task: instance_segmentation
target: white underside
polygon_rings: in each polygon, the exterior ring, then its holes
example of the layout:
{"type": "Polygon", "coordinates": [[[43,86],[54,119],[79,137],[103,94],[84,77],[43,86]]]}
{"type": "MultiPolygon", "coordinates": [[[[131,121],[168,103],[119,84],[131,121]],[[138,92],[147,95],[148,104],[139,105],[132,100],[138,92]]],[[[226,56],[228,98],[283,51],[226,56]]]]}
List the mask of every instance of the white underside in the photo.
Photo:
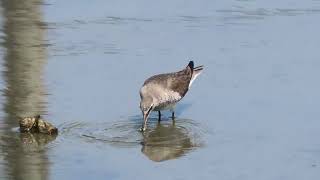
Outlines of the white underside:
{"type": "Polygon", "coordinates": [[[197,76],[201,74],[202,70],[201,71],[195,72],[193,75],[189,84],[189,88],[190,88],[192,84],[197,77],[197,76]]]}

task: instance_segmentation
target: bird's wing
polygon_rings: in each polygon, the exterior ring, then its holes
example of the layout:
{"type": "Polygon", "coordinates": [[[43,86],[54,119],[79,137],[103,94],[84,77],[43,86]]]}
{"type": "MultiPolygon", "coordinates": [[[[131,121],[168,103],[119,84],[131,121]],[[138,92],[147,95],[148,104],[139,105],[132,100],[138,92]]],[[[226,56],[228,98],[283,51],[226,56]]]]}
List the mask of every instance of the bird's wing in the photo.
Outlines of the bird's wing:
{"type": "Polygon", "coordinates": [[[191,70],[186,69],[179,72],[175,73],[171,75],[171,78],[169,78],[167,84],[168,84],[168,88],[175,92],[179,93],[179,94],[182,98],[187,92],[189,88],[189,84],[191,80],[192,74],[191,70]]]}
{"type": "Polygon", "coordinates": [[[186,94],[189,88],[189,85],[192,78],[193,70],[193,62],[191,61],[186,68],[180,71],[172,73],[163,74],[155,75],[149,78],[145,81],[143,86],[145,86],[148,84],[156,84],[166,90],[174,92],[179,94],[180,98],[179,101],[186,94]]]}

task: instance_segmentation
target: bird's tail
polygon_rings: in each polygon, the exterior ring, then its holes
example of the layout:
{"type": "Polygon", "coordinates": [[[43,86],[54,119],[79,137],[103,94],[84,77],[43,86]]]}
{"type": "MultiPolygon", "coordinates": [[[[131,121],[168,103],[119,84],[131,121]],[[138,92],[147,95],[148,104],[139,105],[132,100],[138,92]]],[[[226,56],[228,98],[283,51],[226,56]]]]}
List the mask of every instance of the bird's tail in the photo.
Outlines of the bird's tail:
{"type": "Polygon", "coordinates": [[[187,67],[187,68],[191,70],[191,72],[192,76],[189,84],[189,88],[193,82],[197,77],[197,76],[201,74],[201,73],[204,68],[204,67],[203,65],[195,67],[194,66],[194,62],[192,61],[190,61],[187,67]]]}
{"type": "Polygon", "coordinates": [[[187,66],[183,71],[189,75],[191,78],[194,70],[194,62],[193,61],[189,61],[188,65],[187,66]]]}
{"type": "Polygon", "coordinates": [[[203,65],[197,67],[196,66],[193,70],[191,81],[190,86],[192,82],[196,79],[198,75],[200,75],[203,69],[204,69],[203,65]]]}
{"type": "Polygon", "coordinates": [[[194,72],[197,73],[201,73],[202,69],[203,71],[204,66],[202,65],[200,66],[198,66],[193,69],[194,72]]]}
{"type": "Polygon", "coordinates": [[[194,62],[192,61],[190,61],[187,66],[187,68],[189,68],[193,71],[199,71],[203,70],[203,65],[195,67],[194,66],[194,62]]]}
{"type": "Polygon", "coordinates": [[[189,61],[188,65],[187,66],[188,69],[189,67],[192,72],[194,68],[194,62],[193,61],[189,61]]]}

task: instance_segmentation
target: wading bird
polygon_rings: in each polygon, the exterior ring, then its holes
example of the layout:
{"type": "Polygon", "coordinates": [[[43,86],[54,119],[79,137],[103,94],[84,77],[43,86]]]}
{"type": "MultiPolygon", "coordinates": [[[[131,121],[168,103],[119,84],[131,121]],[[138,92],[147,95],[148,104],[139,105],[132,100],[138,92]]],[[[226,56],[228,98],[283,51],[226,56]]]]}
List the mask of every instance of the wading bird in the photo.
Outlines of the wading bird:
{"type": "Polygon", "coordinates": [[[140,104],[140,108],[142,112],[144,121],[142,126],[141,131],[145,131],[147,127],[147,122],[151,111],[158,111],[159,121],[161,120],[161,110],[172,110],[172,118],[174,121],[174,110],[176,103],[180,101],[185,95],[187,93],[193,82],[202,71],[203,70],[203,66],[194,67],[194,62],[190,61],[186,68],[182,70],[177,72],[155,75],[147,79],[144,83],[140,90],[140,95],[141,99],[140,104]]]}

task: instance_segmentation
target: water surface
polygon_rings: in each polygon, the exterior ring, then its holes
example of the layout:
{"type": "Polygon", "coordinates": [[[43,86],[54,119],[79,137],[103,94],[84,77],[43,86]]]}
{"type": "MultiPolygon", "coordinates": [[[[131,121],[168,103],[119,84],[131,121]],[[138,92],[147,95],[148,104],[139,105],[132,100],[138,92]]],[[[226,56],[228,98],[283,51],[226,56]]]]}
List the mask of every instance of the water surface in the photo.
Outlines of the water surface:
{"type": "Polygon", "coordinates": [[[318,83],[320,63],[318,50],[320,39],[319,33],[320,1],[313,0],[301,1],[296,0],[272,1],[239,0],[215,1],[167,1],[151,2],[145,0],[133,1],[106,1],[100,0],[88,1],[24,0],[1,0],[0,56],[0,179],[156,179],[312,179],[320,179],[320,144],[317,139],[320,134],[319,112],[320,100],[318,83]],[[152,116],[146,133],[137,132],[142,123],[139,107],[139,89],[145,79],[154,74],[178,70],[186,66],[189,60],[194,60],[197,65],[205,65],[205,70],[184,99],[177,107],[177,118],[174,123],[169,117],[170,113],[164,114],[165,120],[158,123],[155,112],[152,116]],[[18,117],[30,116],[40,114],[58,127],[60,131],[58,136],[18,134],[18,117]]]}

